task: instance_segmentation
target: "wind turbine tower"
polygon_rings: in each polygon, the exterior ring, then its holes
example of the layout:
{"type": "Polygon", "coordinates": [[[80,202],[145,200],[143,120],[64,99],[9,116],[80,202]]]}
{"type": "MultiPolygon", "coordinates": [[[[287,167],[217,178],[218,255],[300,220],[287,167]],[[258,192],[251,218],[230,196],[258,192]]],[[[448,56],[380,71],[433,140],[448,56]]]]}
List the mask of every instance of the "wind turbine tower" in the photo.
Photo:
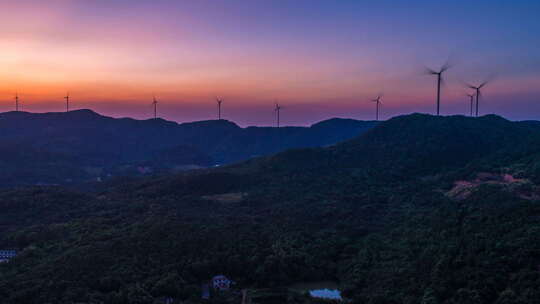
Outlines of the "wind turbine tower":
{"type": "Polygon", "coordinates": [[[487,81],[484,82],[478,86],[474,86],[469,84],[468,87],[476,91],[476,107],[475,112],[476,110],[475,116],[478,117],[479,113],[479,101],[481,94],[481,89],[489,82],[487,81]]]}
{"type": "Polygon", "coordinates": [[[449,63],[447,62],[437,71],[427,68],[426,69],[427,74],[432,75],[436,75],[437,77],[437,96],[436,115],[439,116],[440,114],[440,102],[441,90],[441,86],[444,82],[442,75],[445,71],[449,69],[450,67],[449,63]]]}
{"type": "Polygon", "coordinates": [[[282,106],[281,106],[276,102],[274,110],[276,114],[277,128],[281,127],[280,126],[280,111],[282,108],[282,106]]]}
{"type": "Polygon", "coordinates": [[[372,100],[372,101],[376,103],[376,121],[380,120],[379,119],[379,110],[380,100],[382,96],[383,95],[378,95],[377,98],[372,100]]]}
{"type": "Polygon", "coordinates": [[[66,112],[69,112],[69,98],[70,100],[69,91],[64,98],[66,101],[66,112]]]}
{"type": "Polygon", "coordinates": [[[17,111],[18,113],[19,109],[19,99],[18,92],[16,92],[15,97],[15,111],[17,111]]]}
{"type": "Polygon", "coordinates": [[[157,106],[158,102],[155,97],[154,95],[153,99],[152,104],[154,108],[154,119],[157,119],[157,106]]]}
{"type": "Polygon", "coordinates": [[[474,98],[475,94],[466,94],[470,99],[470,115],[472,118],[473,114],[473,110],[474,98]]]}
{"type": "Polygon", "coordinates": [[[221,120],[221,107],[223,100],[216,97],[217,106],[218,110],[218,120],[221,120]]]}

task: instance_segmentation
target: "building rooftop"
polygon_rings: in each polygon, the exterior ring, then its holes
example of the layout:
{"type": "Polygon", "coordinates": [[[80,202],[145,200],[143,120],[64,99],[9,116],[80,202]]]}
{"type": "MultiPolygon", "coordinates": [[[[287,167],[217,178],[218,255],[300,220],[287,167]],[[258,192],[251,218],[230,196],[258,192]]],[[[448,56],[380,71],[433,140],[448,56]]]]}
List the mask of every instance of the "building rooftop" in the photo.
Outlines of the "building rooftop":
{"type": "Polygon", "coordinates": [[[0,258],[11,258],[16,256],[17,255],[17,251],[15,250],[0,250],[0,258]]]}

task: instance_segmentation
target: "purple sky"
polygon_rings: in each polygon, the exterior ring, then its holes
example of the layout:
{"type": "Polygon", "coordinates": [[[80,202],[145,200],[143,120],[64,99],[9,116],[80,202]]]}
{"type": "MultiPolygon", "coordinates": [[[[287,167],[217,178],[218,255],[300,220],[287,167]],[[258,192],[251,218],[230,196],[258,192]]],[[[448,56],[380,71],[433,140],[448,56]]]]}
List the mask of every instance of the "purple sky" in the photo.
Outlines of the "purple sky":
{"type": "Polygon", "coordinates": [[[380,93],[384,94],[381,114],[383,118],[414,112],[434,113],[436,78],[422,74],[425,66],[436,68],[449,59],[455,66],[447,72],[441,108],[443,114],[464,114],[469,111],[464,82],[478,83],[491,77],[493,81],[484,88],[480,114],[495,113],[515,120],[540,118],[540,1],[361,1],[347,0],[333,1],[311,0],[280,1],[264,0],[204,0],[192,1],[144,0],[89,1],[67,0],[35,1],[22,0],[0,3],[0,107],[0,111],[13,110],[13,94],[18,90],[23,109],[32,112],[63,110],[63,98],[68,90],[72,98],[72,108],[90,108],[106,115],[148,118],[152,113],[151,100],[154,93],[158,99],[160,117],[177,121],[189,121],[216,118],[215,96],[223,97],[223,116],[242,125],[269,125],[273,123],[273,104],[277,100],[283,105],[282,120],[285,125],[305,125],[334,116],[367,119],[374,118],[374,104],[368,101],[380,93]]]}

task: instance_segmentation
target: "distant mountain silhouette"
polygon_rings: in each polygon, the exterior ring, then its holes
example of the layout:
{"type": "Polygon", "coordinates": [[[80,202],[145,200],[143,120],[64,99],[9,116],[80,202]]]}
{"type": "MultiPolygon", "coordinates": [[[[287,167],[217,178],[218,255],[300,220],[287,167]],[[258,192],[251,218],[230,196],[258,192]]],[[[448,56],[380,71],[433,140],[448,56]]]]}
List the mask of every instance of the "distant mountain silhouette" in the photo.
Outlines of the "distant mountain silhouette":
{"type": "Polygon", "coordinates": [[[160,119],[138,120],[130,118],[113,118],[101,115],[90,110],[77,110],[64,113],[42,113],[12,112],[0,113],[0,168],[11,171],[10,175],[18,178],[0,178],[0,185],[29,184],[43,183],[52,184],[87,180],[111,176],[150,173],[163,170],[203,167],[225,164],[257,156],[267,155],[291,148],[327,146],[356,136],[374,126],[376,122],[345,119],[333,119],[318,123],[310,127],[254,127],[242,128],[232,122],[225,120],[213,120],[184,123],[180,124],[160,119]]]}

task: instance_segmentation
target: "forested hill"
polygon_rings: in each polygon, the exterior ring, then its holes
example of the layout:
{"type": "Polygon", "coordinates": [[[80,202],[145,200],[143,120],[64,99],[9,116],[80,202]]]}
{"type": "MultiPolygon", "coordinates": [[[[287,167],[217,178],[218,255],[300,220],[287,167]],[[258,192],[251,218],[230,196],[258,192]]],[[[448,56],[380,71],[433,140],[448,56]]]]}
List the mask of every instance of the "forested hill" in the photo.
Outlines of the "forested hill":
{"type": "MultiPolygon", "coordinates": [[[[33,188],[0,192],[1,246],[21,249],[20,255],[0,268],[0,296],[7,303],[152,303],[167,296],[188,303],[200,303],[200,285],[216,274],[225,274],[237,281],[237,288],[247,288],[255,294],[260,290],[280,292],[278,299],[254,298],[255,303],[309,303],[314,301],[286,289],[294,282],[335,280],[340,282],[343,295],[355,303],[487,303],[540,303],[540,125],[528,122],[511,122],[496,116],[473,118],[459,116],[445,117],[414,114],[391,119],[353,139],[330,147],[291,150],[225,167],[125,182],[117,181],[98,194],[83,194],[56,188],[33,188]]],[[[236,303],[224,295],[211,298],[214,303],[236,303]]]]}
{"type": "Polygon", "coordinates": [[[394,118],[354,139],[325,149],[293,150],[278,154],[269,159],[269,165],[286,170],[296,167],[316,168],[321,167],[336,169],[355,169],[385,176],[392,174],[413,175],[433,173],[466,165],[472,165],[486,162],[497,155],[518,156],[538,151],[540,125],[536,125],[529,122],[512,122],[495,115],[490,115],[474,119],[462,116],[439,117],[421,114],[413,114],[394,118]]]}
{"type": "Polygon", "coordinates": [[[4,173],[0,179],[0,186],[44,184],[63,184],[107,178],[113,176],[136,175],[225,164],[258,156],[270,154],[290,148],[324,146],[333,144],[356,136],[375,125],[373,121],[359,121],[347,119],[333,119],[321,122],[310,127],[255,127],[241,128],[232,122],[225,120],[213,120],[179,124],[161,119],[139,120],[127,118],[117,119],[100,115],[90,110],[77,110],[64,113],[43,113],[9,112],[0,114],[0,168],[4,173]]]}

